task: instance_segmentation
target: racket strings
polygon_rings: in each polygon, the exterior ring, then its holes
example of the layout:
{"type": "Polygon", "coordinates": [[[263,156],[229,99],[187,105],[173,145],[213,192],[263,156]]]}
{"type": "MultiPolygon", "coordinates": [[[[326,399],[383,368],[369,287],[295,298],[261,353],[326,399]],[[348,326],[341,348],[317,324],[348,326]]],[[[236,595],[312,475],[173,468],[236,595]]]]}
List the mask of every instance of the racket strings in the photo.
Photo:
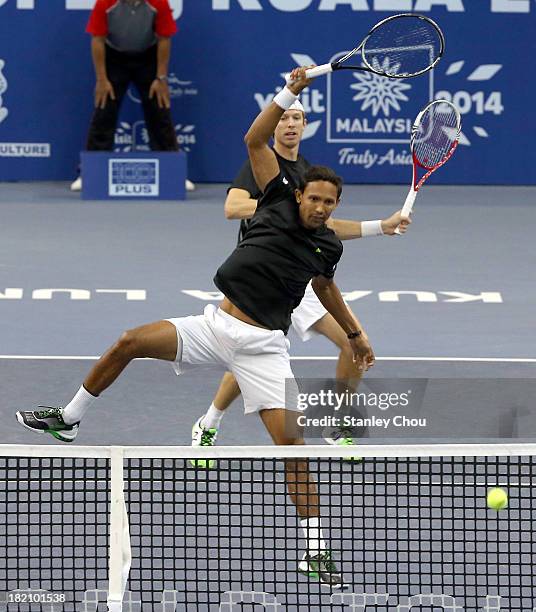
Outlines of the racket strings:
{"type": "Polygon", "coordinates": [[[431,105],[424,113],[412,139],[412,149],[417,160],[424,168],[431,169],[441,163],[450,153],[455,143],[459,139],[460,127],[459,113],[452,107],[444,103],[437,103],[431,105]]]}
{"type": "Polygon", "coordinates": [[[363,49],[363,58],[366,65],[375,71],[383,73],[389,76],[411,76],[427,70],[439,59],[443,51],[442,35],[432,22],[415,16],[405,15],[384,22],[371,32],[365,42],[363,49]]]}

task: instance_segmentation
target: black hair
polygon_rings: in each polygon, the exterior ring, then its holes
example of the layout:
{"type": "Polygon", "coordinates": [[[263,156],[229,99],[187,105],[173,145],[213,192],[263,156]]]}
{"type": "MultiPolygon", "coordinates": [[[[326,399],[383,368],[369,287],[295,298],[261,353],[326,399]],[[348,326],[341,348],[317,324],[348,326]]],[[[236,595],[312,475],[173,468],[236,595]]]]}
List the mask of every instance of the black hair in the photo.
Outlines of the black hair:
{"type": "Polygon", "coordinates": [[[311,166],[300,179],[298,188],[303,193],[307,185],[312,182],[319,181],[324,181],[332,183],[337,188],[337,199],[340,198],[342,191],[343,179],[339,176],[329,167],[317,165],[318,166],[311,166]]]}

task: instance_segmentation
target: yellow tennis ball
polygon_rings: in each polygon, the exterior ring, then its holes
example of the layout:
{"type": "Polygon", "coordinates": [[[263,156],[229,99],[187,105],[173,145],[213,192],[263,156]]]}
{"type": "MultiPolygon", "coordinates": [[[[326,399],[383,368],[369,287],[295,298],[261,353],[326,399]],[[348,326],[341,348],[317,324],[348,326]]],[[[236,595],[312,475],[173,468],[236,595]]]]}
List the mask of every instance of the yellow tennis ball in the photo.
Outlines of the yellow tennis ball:
{"type": "Polygon", "coordinates": [[[505,490],[501,488],[496,487],[489,490],[487,496],[487,503],[488,507],[497,511],[506,508],[508,504],[508,496],[505,490]]]}

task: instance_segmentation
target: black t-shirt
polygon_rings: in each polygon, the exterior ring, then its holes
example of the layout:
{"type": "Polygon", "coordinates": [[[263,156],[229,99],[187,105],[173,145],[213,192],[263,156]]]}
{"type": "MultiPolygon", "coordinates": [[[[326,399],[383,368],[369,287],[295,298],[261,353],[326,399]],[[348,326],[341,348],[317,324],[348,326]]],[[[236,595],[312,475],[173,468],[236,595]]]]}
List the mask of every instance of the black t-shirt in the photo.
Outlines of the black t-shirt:
{"type": "Polygon", "coordinates": [[[322,275],[329,278],[333,277],[338,262],[342,254],[342,244],[333,231],[324,226],[315,230],[308,230],[300,223],[299,208],[289,182],[283,171],[269,183],[253,217],[244,239],[217,271],[214,281],[216,285],[230,301],[258,323],[270,329],[280,329],[287,333],[292,311],[299,305],[309,281],[315,276],[322,275]]]}
{"type": "MultiPolygon", "coordinates": [[[[288,160],[281,156],[274,150],[280,169],[284,172],[293,190],[299,187],[300,179],[312,165],[302,156],[299,154],[296,161],[288,160]]],[[[261,199],[262,193],[256,183],[253,173],[250,160],[248,158],[244,163],[238,174],[235,178],[229,189],[234,188],[242,189],[247,191],[251,194],[251,198],[257,200],[261,199]]],[[[238,238],[238,244],[243,239],[250,223],[250,219],[243,219],[240,224],[240,228],[238,238]]]]}

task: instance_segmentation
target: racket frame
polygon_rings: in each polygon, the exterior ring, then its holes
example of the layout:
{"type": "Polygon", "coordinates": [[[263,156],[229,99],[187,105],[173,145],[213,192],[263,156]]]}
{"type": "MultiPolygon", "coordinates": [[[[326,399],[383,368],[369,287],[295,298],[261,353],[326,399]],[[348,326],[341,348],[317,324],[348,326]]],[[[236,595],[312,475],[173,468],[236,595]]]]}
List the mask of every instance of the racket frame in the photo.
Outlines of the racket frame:
{"type": "Polygon", "coordinates": [[[377,23],[367,34],[359,46],[349,52],[341,58],[330,64],[332,71],[346,69],[366,71],[391,78],[408,78],[420,75],[432,69],[440,60],[444,53],[445,47],[445,38],[442,31],[434,20],[427,16],[415,13],[402,13],[385,18],[377,23]],[[440,46],[439,53],[432,63],[424,69],[414,73],[399,75],[393,75],[377,69],[370,65],[366,57],[366,53],[362,51],[362,59],[366,66],[341,66],[346,60],[355,55],[361,50],[366,49],[366,42],[374,32],[385,24],[396,19],[406,17],[413,17],[427,22],[432,25],[438,35],[440,46]]]}
{"type": "MultiPolygon", "coordinates": [[[[347,53],[341,58],[333,62],[320,65],[307,69],[305,74],[307,78],[314,78],[339,70],[354,70],[370,72],[385,77],[399,79],[411,78],[425,73],[434,68],[443,56],[445,48],[445,38],[442,31],[434,20],[427,16],[416,13],[401,13],[386,18],[375,24],[367,34],[359,45],[351,51],[347,53]],[[394,75],[376,69],[369,64],[363,51],[361,55],[365,66],[347,65],[340,65],[366,47],[366,42],[377,29],[386,23],[402,17],[415,17],[430,23],[437,32],[440,45],[439,53],[432,63],[427,67],[417,72],[408,74],[394,75]]],[[[288,73],[285,77],[287,84],[290,83],[290,76],[288,73]]]]}
{"type": "Polygon", "coordinates": [[[412,178],[412,184],[407,196],[401,212],[402,218],[409,218],[411,214],[417,193],[422,186],[431,175],[451,158],[458,145],[461,132],[461,115],[457,107],[449,101],[443,99],[439,99],[431,102],[423,109],[419,113],[416,118],[412,127],[412,132],[410,142],[413,163],[412,178]],[[447,153],[440,161],[432,167],[428,167],[421,163],[416,156],[414,150],[415,140],[422,118],[429,108],[438,103],[443,103],[447,104],[455,110],[457,119],[457,135],[447,153]],[[427,171],[417,183],[417,170],[420,167],[427,171]]]}

